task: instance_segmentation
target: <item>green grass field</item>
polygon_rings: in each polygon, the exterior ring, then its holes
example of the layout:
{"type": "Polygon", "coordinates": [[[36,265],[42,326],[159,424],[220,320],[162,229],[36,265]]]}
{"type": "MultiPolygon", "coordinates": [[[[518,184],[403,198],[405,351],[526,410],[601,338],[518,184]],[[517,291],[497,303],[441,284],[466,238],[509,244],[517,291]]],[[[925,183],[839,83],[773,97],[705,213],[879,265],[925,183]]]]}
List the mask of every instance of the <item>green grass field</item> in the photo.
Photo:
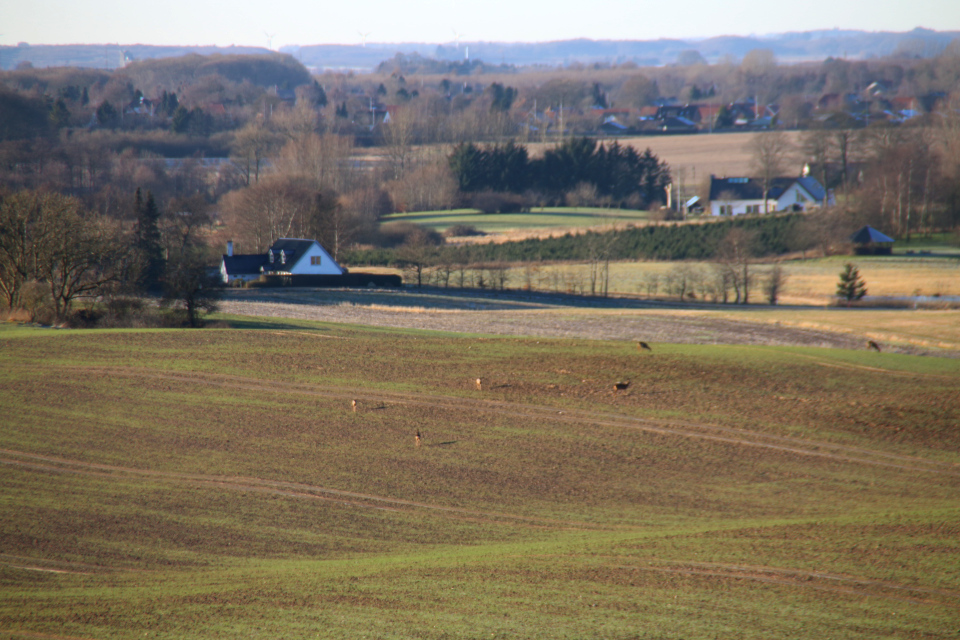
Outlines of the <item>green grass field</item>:
{"type": "Polygon", "coordinates": [[[582,207],[546,207],[533,209],[530,213],[504,214],[485,214],[473,209],[464,209],[445,211],[393,214],[383,219],[385,223],[402,221],[415,223],[442,232],[455,225],[470,225],[486,233],[500,233],[538,229],[569,228],[573,230],[578,228],[629,223],[646,222],[649,218],[649,211],[582,207]]]}
{"type": "Polygon", "coordinates": [[[633,343],[508,338],[378,329],[282,320],[227,318],[233,329],[72,331],[0,326],[0,637],[7,638],[872,638],[953,638],[960,629],[960,361],[840,350],[653,344],[653,352],[639,352],[633,343]],[[631,381],[627,391],[614,392],[616,381],[631,381]]]}

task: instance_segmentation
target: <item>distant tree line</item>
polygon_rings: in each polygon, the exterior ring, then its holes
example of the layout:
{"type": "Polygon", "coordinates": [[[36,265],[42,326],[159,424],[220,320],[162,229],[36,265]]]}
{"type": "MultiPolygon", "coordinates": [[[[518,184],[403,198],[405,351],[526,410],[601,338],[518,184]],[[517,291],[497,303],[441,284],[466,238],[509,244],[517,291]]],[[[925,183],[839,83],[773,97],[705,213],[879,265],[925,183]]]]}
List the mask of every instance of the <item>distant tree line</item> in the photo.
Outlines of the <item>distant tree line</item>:
{"type": "Polygon", "coordinates": [[[44,190],[24,190],[8,193],[0,192],[0,308],[10,317],[46,323],[94,324],[110,312],[112,322],[118,321],[118,309],[127,315],[133,307],[144,310],[141,294],[159,294],[161,306],[175,310],[161,321],[200,326],[202,312],[215,310],[219,283],[209,272],[210,252],[200,233],[210,222],[205,201],[195,197],[171,201],[167,213],[162,215],[150,191],[144,196],[139,188],[126,207],[135,221],[131,233],[119,220],[90,211],[76,198],[44,190]],[[90,303],[78,308],[76,302],[82,299],[90,303]]]}
{"type": "Polygon", "coordinates": [[[449,157],[449,163],[462,193],[486,191],[520,193],[532,190],[556,197],[583,185],[591,185],[598,195],[608,197],[616,204],[626,204],[633,198],[634,207],[638,198],[646,206],[665,200],[664,189],[670,182],[669,167],[648,149],[641,153],[628,146],[598,144],[594,139],[574,138],[547,150],[540,158],[531,159],[525,146],[512,142],[482,147],[471,142],[458,145],[449,157]]]}

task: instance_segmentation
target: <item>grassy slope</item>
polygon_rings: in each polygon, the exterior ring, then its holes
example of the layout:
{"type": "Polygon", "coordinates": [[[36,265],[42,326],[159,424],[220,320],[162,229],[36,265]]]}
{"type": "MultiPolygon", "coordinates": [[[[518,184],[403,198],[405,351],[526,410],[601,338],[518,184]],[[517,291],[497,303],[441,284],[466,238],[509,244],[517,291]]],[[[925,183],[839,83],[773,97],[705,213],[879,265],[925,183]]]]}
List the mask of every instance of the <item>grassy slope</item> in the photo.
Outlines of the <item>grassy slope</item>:
{"type": "Polygon", "coordinates": [[[792,349],[654,345],[654,353],[638,353],[632,344],[459,336],[263,320],[247,330],[61,332],[0,328],[0,540],[0,635],[59,634],[89,638],[382,637],[826,638],[949,637],[958,629],[960,512],[956,501],[960,456],[960,362],[883,354],[792,349]],[[630,378],[630,391],[614,395],[611,383],[630,378]],[[426,435],[426,447],[412,446],[417,428],[426,435]],[[357,415],[348,410],[351,397],[361,401],[357,415]]]}
{"type": "Polygon", "coordinates": [[[448,228],[458,224],[469,225],[487,233],[498,233],[517,230],[578,228],[627,223],[634,223],[648,220],[650,212],[644,211],[582,207],[547,207],[534,209],[530,213],[504,214],[484,214],[472,209],[394,214],[384,219],[385,223],[402,221],[416,223],[442,232],[448,228]]]}

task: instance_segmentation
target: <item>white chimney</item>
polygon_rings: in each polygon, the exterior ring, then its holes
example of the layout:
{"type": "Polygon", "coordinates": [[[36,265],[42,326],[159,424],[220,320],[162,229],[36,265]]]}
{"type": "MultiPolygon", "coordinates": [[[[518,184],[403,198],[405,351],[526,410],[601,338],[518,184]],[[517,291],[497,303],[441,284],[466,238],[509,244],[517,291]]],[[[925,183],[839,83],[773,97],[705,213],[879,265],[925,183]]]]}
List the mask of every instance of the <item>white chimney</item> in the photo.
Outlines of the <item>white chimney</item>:
{"type": "Polygon", "coordinates": [[[233,241],[231,240],[227,242],[227,255],[228,257],[232,257],[234,252],[233,241]]]}

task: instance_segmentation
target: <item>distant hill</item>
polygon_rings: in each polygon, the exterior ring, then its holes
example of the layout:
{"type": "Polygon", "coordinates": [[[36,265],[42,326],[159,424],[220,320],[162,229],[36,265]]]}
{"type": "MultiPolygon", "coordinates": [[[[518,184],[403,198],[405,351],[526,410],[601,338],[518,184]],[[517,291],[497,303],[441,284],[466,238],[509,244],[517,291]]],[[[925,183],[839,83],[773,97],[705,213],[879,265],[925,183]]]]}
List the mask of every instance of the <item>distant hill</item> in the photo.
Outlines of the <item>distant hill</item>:
{"type": "MultiPolygon", "coordinates": [[[[831,57],[858,59],[896,55],[908,57],[933,57],[960,36],[958,31],[940,31],[918,28],[907,32],[872,32],[852,30],[825,30],[787,33],[764,36],[722,36],[700,40],[661,39],[620,41],[580,39],[538,43],[463,42],[458,45],[427,43],[368,43],[364,45],[330,45],[320,44],[284,47],[281,51],[292,55],[308,67],[318,70],[335,69],[371,70],[397,54],[414,55],[444,61],[480,59],[491,65],[559,65],[603,63],[618,64],[632,62],[642,66],[675,65],[682,54],[696,51],[711,64],[726,58],[739,59],[752,49],[769,49],[783,62],[819,61],[831,57]]],[[[101,44],[97,45],[23,45],[0,47],[0,68],[11,69],[25,61],[36,67],[75,66],[115,69],[133,61],[196,54],[266,54],[269,50],[258,47],[170,46],[101,44]]]]}
{"type": "Polygon", "coordinates": [[[898,54],[910,57],[931,57],[937,55],[951,42],[960,37],[960,32],[941,32],[924,29],[915,29],[908,32],[878,32],[831,30],[787,33],[768,36],[723,36],[700,40],[663,39],[640,41],[622,41],[581,39],[539,43],[462,42],[457,46],[450,44],[407,43],[395,44],[369,43],[362,45],[307,45],[282,49],[298,58],[306,66],[318,69],[373,69],[381,62],[398,54],[423,56],[444,60],[481,59],[488,64],[527,65],[558,65],[604,63],[618,64],[632,62],[644,67],[675,64],[682,53],[696,50],[711,64],[727,57],[739,59],[752,49],[771,49],[781,62],[821,61],[829,57],[864,59],[898,54]]]}
{"type": "Polygon", "coordinates": [[[227,55],[252,54],[268,54],[273,52],[265,48],[260,47],[172,46],[162,46],[135,44],[82,44],[60,45],[31,45],[23,43],[17,46],[0,46],[0,68],[7,70],[14,69],[18,64],[28,62],[35,67],[45,67],[66,66],[114,69],[123,67],[131,62],[151,59],[175,57],[191,54],[209,55],[217,53],[227,55]]]}

